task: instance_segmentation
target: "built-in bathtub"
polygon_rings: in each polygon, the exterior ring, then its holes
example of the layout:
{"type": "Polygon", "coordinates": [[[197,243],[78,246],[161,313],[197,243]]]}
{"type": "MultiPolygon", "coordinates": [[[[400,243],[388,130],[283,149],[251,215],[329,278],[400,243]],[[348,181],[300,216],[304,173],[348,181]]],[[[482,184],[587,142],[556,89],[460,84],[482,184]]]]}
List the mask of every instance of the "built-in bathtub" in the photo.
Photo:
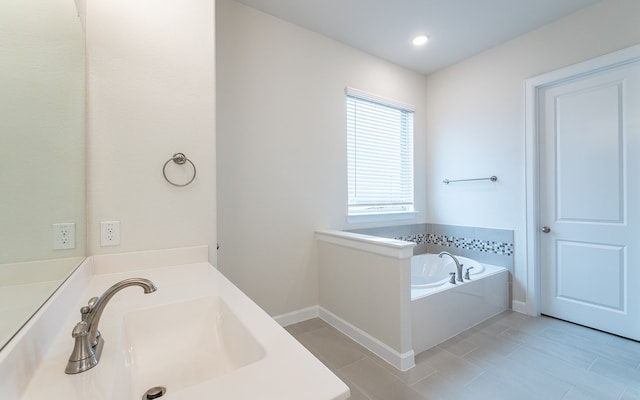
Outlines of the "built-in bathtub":
{"type": "Polygon", "coordinates": [[[447,256],[441,258],[436,254],[424,254],[411,257],[411,291],[412,337],[413,349],[416,354],[431,348],[503,311],[508,308],[508,269],[483,263],[464,257],[458,257],[459,262],[463,265],[463,271],[469,269],[469,279],[454,283],[450,283],[450,273],[456,272],[456,265],[452,258],[447,256]]]}
{"type": "Polygon", "coordinates": [[[449,283],[449,272],[456,272],[455,262],[449,257],[439,259],[436,254],[413,256],[415,243],[400,240],[344,231],[325,230],[316,232],[319,256],[319,316],[332,325],[400,370],[406,370],[415,366],[415,355],[448,339],[507,309],[508,305],[508,270],[462,257],[463,269],[473,266],[468,280],[454,284],[449,283]]]}
{"type": "MultiPolygon", "coordinates": [[[[412,300],[419,296],[423,289],[443,290],[449,287],[450,278],[450,274],[456,273],[456,265],[452,258],[448,256],[441,257],[437,254],[422,254],[411,257],[411,278],[412,300]]],[[[464,257],[458,256],[457,258],[463,267],[463,271],[467,270],[470,280],[475,278],[485,270],[485,266],[474,260],[464,257]]],[[[434,291],[424,291],[425,295],[434,291]]]]}

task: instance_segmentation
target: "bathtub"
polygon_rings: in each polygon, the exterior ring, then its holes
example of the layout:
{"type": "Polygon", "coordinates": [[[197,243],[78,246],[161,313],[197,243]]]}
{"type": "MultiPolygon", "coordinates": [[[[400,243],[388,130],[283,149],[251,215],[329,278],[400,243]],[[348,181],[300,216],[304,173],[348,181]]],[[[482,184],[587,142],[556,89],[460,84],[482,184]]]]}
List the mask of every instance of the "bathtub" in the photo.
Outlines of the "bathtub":
{"type": "Polygon", "coordinates": [[[460,333],[507,309],[508,305],[508,269],[478,262],[465,257],[457,257],[465,272],[469,267],[470,279],[463,282],[450,283],[450,272],[456,272],[455,262],[448,256],[439,258],[437,254],[425,254],[411,257],[411,301],[413,350],[417,354],[439,344],[460,333]]]}
{"type": "MultiPolygon", "coordinates": [[[[423,254],[412,257],[411,262],[411,282],[412,294],[414,289],[424,289],[437,288],[446,289],[446,285],[450,280],[450,272],[456,272],[456,265],[452,258],[448,256],[439,257],[438,254],[423,254]]],[[[475,279],[485,271],[485,266],[474,260],[464,257],[456,257],[463,266],[464,273],[468,268],[471,280],[475,279]]],[[[431,293],[434,291],[427,291],[424,293],[431,293]]],[[[421,292],[416,290],[416,294],[421,292]]]]}
{"type": "Polygon", "coordinates": [[[503,268],[481,263],[469,258],[458,257],[464,265],[464,273],[471,266],[470,279],[456,285],[449,283],[449,273],[456,270],[455,265],[450,257],[438,258],[436,254],[414,256],[415,242],[334,230],[318,230],[315,235],[318,242],[319,284],[319,317],[401,371],[405,371],[415,366],[415,355],[442,342],[506,309],[508,302],[508,271],[503,268]]]}

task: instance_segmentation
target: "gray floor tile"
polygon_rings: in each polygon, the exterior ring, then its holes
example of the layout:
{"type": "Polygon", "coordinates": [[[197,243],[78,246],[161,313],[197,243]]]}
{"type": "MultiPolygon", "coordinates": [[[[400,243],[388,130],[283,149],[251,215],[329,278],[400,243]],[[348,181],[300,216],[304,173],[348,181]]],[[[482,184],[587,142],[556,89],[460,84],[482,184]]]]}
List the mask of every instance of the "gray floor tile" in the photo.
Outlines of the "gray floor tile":
{"type": "Polygon", "coordinates": [[[450,378],[459,384],[464,385],[471,381],[483,373],[483,370],[479,367],[462,358],[458,357],[451,353],[438,347],[436,347],[422,353],[420,357],[425,357],[423,362],[431,366],[436,371],[446,378],[450,378]]]}
{"type": "Polygon", "coordinates": [[[327,363],[332,367],[338,369],[364,358],[371,353],[363,347],[356,343],[346,336],[331,327],[326,327],[317,329],[295,336],[307,349],[327,363]]]}
{"type": "Polygon", "coordinates": [[[509,312],[501,321],[501,323],[505,324],[514,329],[526,332],[529,334],[534,335],[539,333],[546,329],[557,325],[558,321],[545,317],[532,317],[514,312],[509,312]]]}
{"type": "Polygon", "coordinates": [[[538,400],[542,399],[549,400],[562,400],[570,388],[569,386],[563,389],[551,388],[547,385],[539,385],[532,381],[527,381],[529,385],[522,385],[523,380],[514,379],[514,374],[505,377],[504,375],[488,372],[467,385],[465,389],[468,393],[473,394],[473,399],[510,400],[516,399],[521,400],[538,400]]]}
{"type": "Polygon", "coordinates": [[[506,357],[489,349],[482,348],[478,348],[464,356],[464,359],[480,367],[485,371],[489,371],[498,370],[502,368],[508,361],[506,357]]]}
{"type": "Polygon", "coordinates": [[[424,397],[431,400],[461,400],[469,396],[469,392],[465,391],[464,387],[453,381],[444,377],[439,373],[437,372],[430,375],[424,379],[411,386],[424,397]]]}
{"type": "Polygon", "coordinates": [[[285,329],[294,336],[315,330],[328,327],[330,326],[326,322],[319,318],[314,318],[309,320],[287,326],[285,329]]]}
{"type": "Polygon", "coordinates": [[[469,389],[476,387],[484,387],[484,384],[476,381],[487,378],[491,382],[502,382],[505,387],[501,393],[517,393],[521,391],[540,399],[562,399],[573,386],[541,368],[534,368],[526,356],[518,356],[513,353],[507,357],[483,347],[469,354],[466,358],[483,369],[486,373],[467,385],[469,389]]]}
{"type": "Polygon", "coordinates": [[[453,354],[457,356],[462,357],[467,354],[478,348],[478,346],[459,335],[440,344],[438,347],[448,351],[453,354]]]}
{"type": "Polygon", "coordinates": [[[512,354],[509,358],[524,364],[532,371],[544,371],[555,378],[577,388],[572,395],[573,397],[577,393],[590,393],[597,398],[608,399],[617,399],[624,391],[626,385],[614,381],[609,378],[585,369],[577,368],[570,364],[545,353],[529,348],[522,348],[512,354]]]}
{"type": "Polygon", "coordinates": [[[371,400],[370,398],[365,395],[353,385],[349,385],[350,389],[350,395],[349,400],[371,400]]]}
{"type": "Polygon", "coordinates": [[[490,374],[495,374],[497,378],[503,381],[509,381],[517,387],[525,390],[529,393],[534,395],[538,399],[562,399],[569,391],[573,386],[566,382],[559,377],[554,375],[543,369],[531,368],[529,360],[525,359],[519,360],[514,358],[514,361],[506,364],[497,372],[487,372],[490,374]]]}
{"type": "Polygon", "coordinates": [[[390,374],[382,367],[367,357],[361,360],[340,369],[340,373],[356,386],[360,391],[372,400],[424,400],[425,398],[412,388],[390,374]]]}
{"type": "Polygon", "coordinates": [[[472,330],[481,330],[487,333],[492,334],[498,334],[510,327],[507,323],[501,321],[507,316],[503,313],[501,313],[475,326],[472,330]]]}
{"type": "Polygon", "coordinates": [[[476,331],[476,332],[465,340],[469,341],[479,347],[484,348],[496,353],[506,356],[514,351],[522,345],[519,342],[511,339],[505,336],[499,337],[498,336],[486,333],[484,330],[476,331]]]}
{"type": "Polygon", "coordinates": [[[537,334],[531,334],[527,332],[511,328],[499,335],[508,338],[518,341],[524,346],[534,349],[567,362],[578,368],[588,369],[598,357],[598,356],[588,349],[582,349],[569,345],[552,341],[537,334]]]}
{"type": "Polygon", "coordinates": [[[635,390],[640,390],[640,373],[637,369],[624,366],[603,358],[600,358],[591,366],[590,371],[594,372],[601,375],[622,383],[635,390]]]}
{"type": "Polygon", "coordinates": [[[403,372],[397,370],[320,319],[314,319],[290,326],[286,329],[349,386],[352,391],[352,400],[422,400],[426,399],[445,400],[484,400],[488,399],[547,400],[640,400],[640,343],[547,317],[535,318],[509,311],[497,316],[439,345],[416,356],[416,367],[409,371],[403,372]]]}
{"type": "Polygon", "coordinates": [[[636,368],[640,362],[640,351],[636,352],[630,345],[622,348],[617,346],[611,345],[611,335],[596,331],[598,335],[592,335],[586,336],[583,331],[594,331],[590,329],[581,329],[581,331],[577,331],[573,329],[551,328],[542,332],[541,336],[553,341],[580,349],[587,349],[598,357],[604,357],[617,364],[623,365],[630,368],[636,368]]]}
{"type": "Polygon", "coordinates": [[[589,390],[582,388],[577,387],[573,387],[566,395],[563,400],[617,400],[621,399],[620,394],[603,391],[599,391],[589,390]]]}
{"type": "Polygon", "coordinates": [[[430,364],[425,361],[425,358],[418,355],[415,360],[415,367],[407,371],[401,371],[389,364],[387,362],[376,357],[371,357],[372,360],[384,368],[390,373],[407,385],[411,385],[434,373],[435,369],[430,364]]]}
{"type": "Polygon", "coordinates": [[[334,373],[349,387],[350,391],[350,395],[349,400],[371,400],[370,398],[360,391],[360,389],[352,382],[339,370],[335,370],[334,373]]]}
{"type": "Polygon", "coordinates": [[[626,351],[631,351],[635,353],[640,354],[640,342],[635,341],[614,335],[609,335],[609,339],[608,344],[611,346],[616,347],[622,349],[626,351]]]}
{"type": "Polygon", "coordinates": [[[620,399],[621,400],[640,400],[640,391],[632,389],[627,389],[623,395],[620,399]]]}
{"type": "Polygon", "coordinates": [[[561,320],[549,317],[542,317],[555,322],[555,325],[550,327],[561,330],[567,333],[570,333],[576,336],[582,337],[583,339],[587,339],[594,343],[604,343],[609,341],[612,335],[598,330],[594,329],[587,328],[581,325],[571,323],[561,320]]]}

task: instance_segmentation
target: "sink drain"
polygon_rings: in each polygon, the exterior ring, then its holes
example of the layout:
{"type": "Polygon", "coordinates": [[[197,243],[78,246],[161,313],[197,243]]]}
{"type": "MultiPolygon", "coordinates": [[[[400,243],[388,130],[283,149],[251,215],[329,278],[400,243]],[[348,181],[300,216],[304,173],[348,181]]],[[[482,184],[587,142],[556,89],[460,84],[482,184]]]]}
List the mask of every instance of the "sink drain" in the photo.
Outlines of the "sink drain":
{"type": "Polygon", "coordinates": [[[142,396],[142,400],[151,400],[161,398],[166,392],[166,388],[164,387],[158,386],[150,389],[146,391],[144,395],[142,396]]]}

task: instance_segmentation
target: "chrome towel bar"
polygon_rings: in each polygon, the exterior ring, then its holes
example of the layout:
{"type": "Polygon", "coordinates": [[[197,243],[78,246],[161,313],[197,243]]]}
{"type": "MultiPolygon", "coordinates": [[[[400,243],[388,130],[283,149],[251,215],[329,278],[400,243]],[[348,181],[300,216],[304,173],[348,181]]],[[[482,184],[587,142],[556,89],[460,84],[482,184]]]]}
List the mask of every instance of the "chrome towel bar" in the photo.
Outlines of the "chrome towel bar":
{"type": "Polygon", "coordinates": [[[496,182],[498,178],[496,177],[498,176],[490,176],[492,177],[482,178],[460,179],[454,180],[445,179],[442,181],[445,185],[446,184],[457,182],[474,181],[476,181],[489,180],[493,182],[496,182]]]}

